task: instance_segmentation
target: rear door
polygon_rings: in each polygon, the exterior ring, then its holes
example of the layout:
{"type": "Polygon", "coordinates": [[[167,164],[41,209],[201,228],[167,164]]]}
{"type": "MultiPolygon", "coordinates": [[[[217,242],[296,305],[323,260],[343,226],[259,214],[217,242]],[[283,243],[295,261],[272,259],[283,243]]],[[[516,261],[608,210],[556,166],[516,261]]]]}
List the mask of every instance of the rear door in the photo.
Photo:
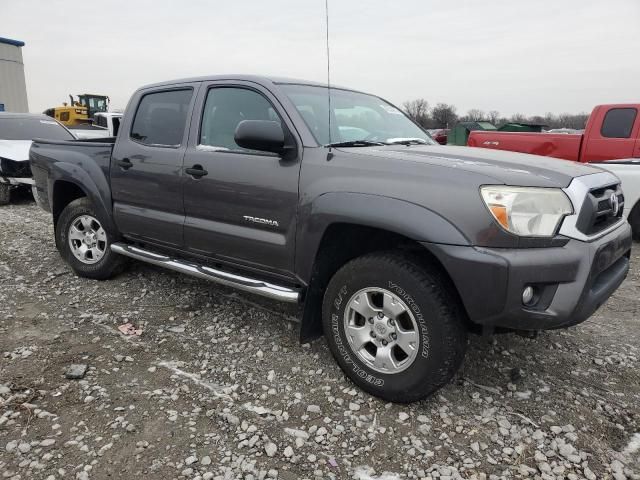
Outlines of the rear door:
{"type": "Polygon", "coordinates": [[[195,99],[197,83],[176,87],[138,92],[132,100],[132,105],[137,105],[135,111],[127,112],[112,155],[111,172],[111,182],[115,221],[121,233],[136,239],[147,240],[173,247],[183,246],[183,227],[184,217],[182,164],[188,137],[188,124],[195,99]]]}
{"type": "Polygon", "coordinates": [[[202,85],[193,120],[193,125],[184,163],[185,245],[191,252],[249,268],[289,277],[293,271],[294,244],[298,198],[298,183],[301,147],[292,124],[274,95],[264,88],[251,82],[218,81],[202,85]],[[281,122],[286,136],[298,145],[297,150],[285,158],[273,153],[252,151],[241,148],[234,141],[235,130],[241,120],[271,120],[281,122]],[[201,170],[207,174],[191,175],[192,169],[201,170]]]}
{"type": "Polygon", "coordinates": [[[603,107],[593,113],[597,116],[592,123],[589,130],[585,132],[582,161],[587,162],[598,162],[615,159],[631,158],[638,153],[638,138],[640,130],[640,118],[638,114],[638,110],[635,106],[620,105],[603,107]]]}

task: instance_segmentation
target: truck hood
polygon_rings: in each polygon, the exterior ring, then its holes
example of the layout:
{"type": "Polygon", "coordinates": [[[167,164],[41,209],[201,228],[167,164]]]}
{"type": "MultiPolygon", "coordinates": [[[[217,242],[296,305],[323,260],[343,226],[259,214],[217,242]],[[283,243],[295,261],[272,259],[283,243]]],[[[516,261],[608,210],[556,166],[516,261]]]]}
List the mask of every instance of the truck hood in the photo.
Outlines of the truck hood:
{"type": "Polygon", "coordinates": [[[31,140],[0,140],[0,158],[3,158],[15,161],[29,161],[29,152],[32,142],[31,140]]]}
{"type": "Polygon", "coordinates": [[[473,172],[499,183],[522,186],[557,187],[567,187],[573,178],[601,172],[601,169],[580,163],[541,156],[480,148],[432,145],[418,146],[407,146],[395,145],[386,147],[372,147],[362,148],[360,153],[366,153],[374,156],[392,158],[400,160],[452,168],[473,172]]]}

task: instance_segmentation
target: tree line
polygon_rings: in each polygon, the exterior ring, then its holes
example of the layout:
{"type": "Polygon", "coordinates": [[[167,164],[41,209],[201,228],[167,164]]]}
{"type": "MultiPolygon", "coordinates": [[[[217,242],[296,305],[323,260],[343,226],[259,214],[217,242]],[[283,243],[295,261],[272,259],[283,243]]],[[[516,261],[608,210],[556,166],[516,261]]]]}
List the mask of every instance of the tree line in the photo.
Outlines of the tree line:
{"type": "Polygon", "coordinates": [[[499,111],[493,110],[488,112],[478,109],[472,109],[463,115],[459,115],[454,105],[443,103],[439,103],[431,107],[426,99],[421,98],[404,102],[403,107],[406,114],[426,129],[451,128],[461,121],[488,121],[498,127],[507,123],[530,123],[546,125],[550,129],[559,128],[584,129],[589,113],[572,114],[566,113],[559,114],[547,113],[543,116],[538,115],[530,116],[518,113],[509,117],[501,115],[499,111]]]}

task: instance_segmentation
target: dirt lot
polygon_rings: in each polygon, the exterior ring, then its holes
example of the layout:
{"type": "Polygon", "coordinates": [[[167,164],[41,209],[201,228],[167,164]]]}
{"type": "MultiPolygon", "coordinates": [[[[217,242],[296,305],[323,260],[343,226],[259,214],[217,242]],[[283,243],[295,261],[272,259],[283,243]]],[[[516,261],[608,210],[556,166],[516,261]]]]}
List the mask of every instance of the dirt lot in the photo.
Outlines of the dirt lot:
{"type": "Polygon", "coordinates": [[[76,278],[60,259],[54,246],[50,218],[25,197],[0,212],[0,478],[39,479],[187,478],[191,479],[334,478],[378,479],[417,478],[537,478],[640,479],[640,247],[635,250],[633,272],[615,296],[588,322],[570,330],[543,333],[533,340],[511,335],[471,338],[466,361],[453,383],[430,400],[408,406],[387,404],[360,392],[340,372],[323,341],[300,346],[297,335],[298,310],[138,263],[113,281],[97,282],[76,278]],[[88,366],[83,379],[65,379],[65,372],[72,363],[88,366]],[[140,337],[122,335],[116,328],[127,321],[144,330],[140,337]]]}

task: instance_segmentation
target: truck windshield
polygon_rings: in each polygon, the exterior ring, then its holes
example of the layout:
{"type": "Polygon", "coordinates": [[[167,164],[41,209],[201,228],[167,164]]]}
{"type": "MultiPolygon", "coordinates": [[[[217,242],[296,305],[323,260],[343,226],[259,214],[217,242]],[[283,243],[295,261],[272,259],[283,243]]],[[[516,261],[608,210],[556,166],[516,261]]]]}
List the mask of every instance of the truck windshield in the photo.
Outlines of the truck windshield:
{"type": "Polygon", "coordinates": [[[331,88],[331,135],[329,135],[329,118],[328,91],[326,87],[305,85],[282,84],[281,88],[293,103],[318,142],[323,145],[336,144],[343,146],[362,146],[403,143],[408,144],[435,144],[428,134],[407,117],[404,113],[379,97],[347,90],[331,88]]]}
{"type": "Polygon", "coordinates": [[[76,138],[73,135],[56,121],[44,118],[14,117],[0,118],[0,140],[32,140],[35,138],[40,138],[54,140],[72,140],[76,138]]]}

